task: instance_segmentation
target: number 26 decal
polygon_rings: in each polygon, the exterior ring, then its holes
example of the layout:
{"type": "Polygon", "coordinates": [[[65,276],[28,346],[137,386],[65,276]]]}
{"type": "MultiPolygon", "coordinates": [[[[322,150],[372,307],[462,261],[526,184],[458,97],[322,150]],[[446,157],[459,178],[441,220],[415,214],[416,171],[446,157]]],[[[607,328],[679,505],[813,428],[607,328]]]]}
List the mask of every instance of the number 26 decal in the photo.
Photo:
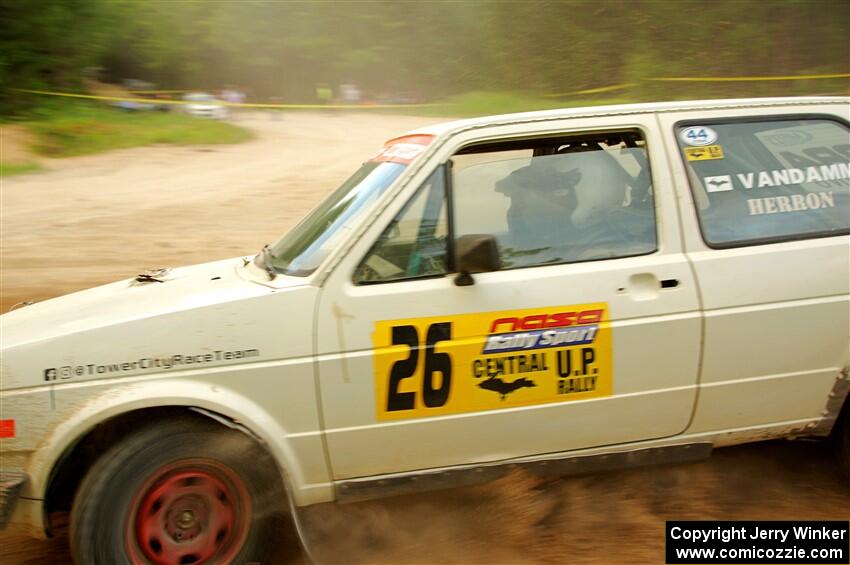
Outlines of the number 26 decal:
{"type": "MultiPolygon", "coordinates": [[[[422,401],[427,408],[441,407],[446,404],[450,392],[452,377],[451,356],[447,353],[437,353],[434,348],[439,342],[451,340],[451,322],[441,322],[432,324],[427,329],[424,351],[424,363],[422,383],[422,401]],[[435,388],[435,373],[441,373],[439,386],[435,388]]],[[[391,330],[392,345],[404,345],[410,348],[409,357],[395,362],[392,366],[390,372],[386,409],[388,412],[414,409],[417,391],[399,392],[401,381],[415,375],[418,366],[421,348],[419,335],[416,327],[412,325],[393,326],[391,330]]]]}

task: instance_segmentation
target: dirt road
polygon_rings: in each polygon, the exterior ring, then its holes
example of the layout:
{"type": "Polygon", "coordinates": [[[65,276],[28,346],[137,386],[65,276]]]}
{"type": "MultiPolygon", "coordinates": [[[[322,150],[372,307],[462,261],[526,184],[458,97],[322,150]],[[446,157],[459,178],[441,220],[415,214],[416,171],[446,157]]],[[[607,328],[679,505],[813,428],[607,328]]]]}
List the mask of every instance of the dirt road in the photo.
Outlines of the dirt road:
{"type": "MultiPolygon", "coordinates": [[[[2,179],[0,215],[0,252],[2,284],[0,300],[2,311],[25,299],[40,300],[133,275],[151,267],[190,264],[252,253],[281,235],[318,200],[337,185],[389,137],[434,119],[360,114],[305,114],[290,114],[277,121],[263,114],[243,118],[240,123],[257,131],[258,139],[239,146],[206,148],[151,147],[45,163],[49,172],[2,179]]],[[[850,519],[850,486],[839,477],[823,445],[804,442],[766,444],[721,450],[706,463],[547,481],[517,473],[490,485],[353,505],[318,505],[302,512],[309,544],[319,563],[557,563],[662,562],[665,519],[850,519]]],[[[46,543],[0,536],[0,563],[61,563],[69,560],[63,535],[46,543]]]]}
{"type": "Polygon", "coordinates": [[[132,276],[147,267],[190,264],[254,253],[265,243],[276,240],[328,192],[334,189],[388,138],[418,126],[436,121],[432,118],[401,117],[381,115],[307,114],[297,113],[274,120],[264,113],[242,118],[238,123],[257,131],[257,140],[234,146],[183,147],[162,146],[120,150],[100,155],[44,161],[50,172],[3,178],[2,183],[2,226],[0,230],[0,253],[2,257],[2,287],[0,307],[4,312],[19,300],[48,298],[94,285],[132,276]]]}
{"type": "MultiPolygon", "coordinates": [[[[460,564],[556,564],[664,563],[664,520],[785,520],[850,519],[850,487],[838,472],[825,445],[803,441],[762,443],[719,450],[708,461],[692,465],[658,467],[546,481],[518,472],[491,484],[348,505],[324,504],[300,510],[308,545],[316,564],[367,563],[384,565],[453,563],[460,564]]],[[[0,535],[0,563],[33,565],[69,563],[66,532],[61,529],[59,537],[44,542],[0,535]]],[[[298,550],[284,551],[294,563],[307,563],[298,550]]]]}

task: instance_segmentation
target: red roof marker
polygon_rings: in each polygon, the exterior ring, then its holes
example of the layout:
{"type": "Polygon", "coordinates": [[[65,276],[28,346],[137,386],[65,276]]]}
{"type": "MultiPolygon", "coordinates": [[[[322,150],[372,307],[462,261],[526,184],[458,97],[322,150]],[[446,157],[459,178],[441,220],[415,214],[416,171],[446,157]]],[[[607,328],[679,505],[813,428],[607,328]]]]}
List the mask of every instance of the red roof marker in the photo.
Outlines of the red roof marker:
{"type": "Polygon", "coordinates": [[[384,146],[370,161],[375,162],[392,162],[408,165],[424,151],[427,146],[433,141],[434,135],[417,134],[399,137],[392,139],[386,142],[384,146]]]}
{"type": "Polygon", "coordinates": [[[0,419],[0,438],[15,438],[15,419],[0,419]]]}

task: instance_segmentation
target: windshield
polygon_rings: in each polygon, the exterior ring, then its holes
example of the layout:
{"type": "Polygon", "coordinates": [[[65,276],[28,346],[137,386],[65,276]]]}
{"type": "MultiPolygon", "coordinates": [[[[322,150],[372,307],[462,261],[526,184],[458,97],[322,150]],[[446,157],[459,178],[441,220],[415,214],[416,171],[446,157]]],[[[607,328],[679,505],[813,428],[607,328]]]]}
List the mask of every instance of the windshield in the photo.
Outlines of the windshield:
{"type": "Polygon", "coordinates": [[[340,187],[281,239],[270,248],[271,254],[265,254],[275,272],[293,276],[308,276],[314,271],[327,255],[361,219],[407,166],[401,163],[371,161],[366,163],[340,187]]]}

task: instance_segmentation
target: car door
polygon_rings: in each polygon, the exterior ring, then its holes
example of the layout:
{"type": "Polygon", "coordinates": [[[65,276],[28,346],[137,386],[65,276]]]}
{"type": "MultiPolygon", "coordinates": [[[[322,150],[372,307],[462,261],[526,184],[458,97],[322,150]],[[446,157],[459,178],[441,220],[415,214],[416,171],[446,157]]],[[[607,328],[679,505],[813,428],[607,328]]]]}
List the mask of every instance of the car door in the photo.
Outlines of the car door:
{"type": "Polygon", "coordinates": [[[326,442],[335,480],[507,459],[676,435],[686,428],[694,408],[701,330],[696,285],[683,251],[675,203],[655,116],[648,114],[480,128],[452,136],[383,212],[340,262],[324,284],[317,313],[318,368],[326,442]],[[483,235],[497,242],[502,269],[473,275],[474,285],[458,286],[450,251],[462,236],[483,235]]]}
{"type": "Polygon", "coordinates": [[[699,281],[705,311],[704,354],[699,404],[690,432],[703,433],[728,429],[762,438],[810,429],[825,416],[835,416],[828,399],[843,369],[848,366],[848,329],[850,325],[850,207],[850,134],[847,104],[812,106],[786,105],[663,114],[659,117],[671,150],[674,174],[681,192],[682,217],[688,252],[699,281]]]}

